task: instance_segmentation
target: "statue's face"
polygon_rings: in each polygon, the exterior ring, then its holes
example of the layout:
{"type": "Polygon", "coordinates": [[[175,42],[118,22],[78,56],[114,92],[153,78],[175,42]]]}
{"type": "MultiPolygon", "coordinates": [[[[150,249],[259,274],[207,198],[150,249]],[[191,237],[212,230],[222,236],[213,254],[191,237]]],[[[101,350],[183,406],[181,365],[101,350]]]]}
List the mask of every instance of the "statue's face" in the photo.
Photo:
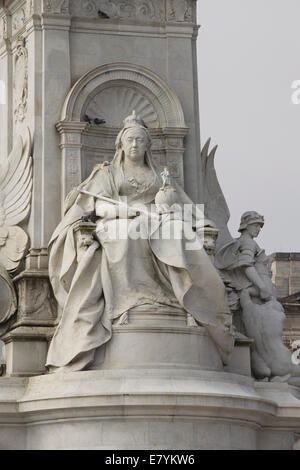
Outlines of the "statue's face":
{"type": "Polygon", "coordinates": [[[246,229],[249,234],[252,238],[256,238],[259,234],[261,230],[262,227],[261,226],[259,223],[252,223],[254,224],[249,224],[246,229]]]}
{"type": "Polygon", "coordinates": [[[146,133],[141,129],[137,128],[133,128],[126,131],[122,139],[122,148],[125,154],[125,159],[128,159],[133,162],[143,162],[145,154],[149,144],[148,139],[146,133]]]}

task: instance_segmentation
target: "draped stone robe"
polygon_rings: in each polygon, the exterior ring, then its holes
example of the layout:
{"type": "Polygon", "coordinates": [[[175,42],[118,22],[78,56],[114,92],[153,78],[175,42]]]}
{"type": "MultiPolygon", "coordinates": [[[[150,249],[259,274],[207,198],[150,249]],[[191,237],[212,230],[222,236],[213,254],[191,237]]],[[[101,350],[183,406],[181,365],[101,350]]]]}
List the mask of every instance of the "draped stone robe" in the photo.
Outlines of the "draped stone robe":
{"type": "MultiPolygon", "coordinates": [[[[196,232],[180,216],[167,213],[162,215],[154,227],[149,228],[149,219],[143,214],[129,221],[125,219],[102,219],[97,226],[97,237],[82,256],[78,256],[74,227],[82,217],[97,212],[99,201],[93,197],[77,193],[81,189],[117,200],[121,195],[126,196],[129,204],[141,204],[150,207],[161,184],[160,176],[153,169],[153,178],[149,185],[138,187],[120,176],[120,170],[116,164],[105,163],[96,167],[88,179],[68,195],[65,205],[65,215],[52,236],[49,246],[49,275],[59,307],[60,320],[49,348],[47,366],[52,372],[61,367],[65,370],[82,370],[92,363],[96,349],[111,339],[113,322],[134,308],[150,308],[159,311],[160,308],[172,310],[182,309],[191,314],[199,324],[207,327],[217,345],[223,359],[226,363],[233,347],[232,335],[220,327],[218,317],[229,313],[224,286],[202,245],[196,232]],[[128,235],[121,239],[111,235],[117,228],[128,235]],[[162,237],[162,230],[172,233],[169,239],[162,237]],[[137,238],[134,234],[142,231],[146,236],[137,238]],[[171,236],[175,232],[181,236],[171,236]]],[[[176,186],[180,204],[193,204],[180,187],[176,186]]],[[[194,205],[193,211],[194,226],[204,222],[194,205]]]]}

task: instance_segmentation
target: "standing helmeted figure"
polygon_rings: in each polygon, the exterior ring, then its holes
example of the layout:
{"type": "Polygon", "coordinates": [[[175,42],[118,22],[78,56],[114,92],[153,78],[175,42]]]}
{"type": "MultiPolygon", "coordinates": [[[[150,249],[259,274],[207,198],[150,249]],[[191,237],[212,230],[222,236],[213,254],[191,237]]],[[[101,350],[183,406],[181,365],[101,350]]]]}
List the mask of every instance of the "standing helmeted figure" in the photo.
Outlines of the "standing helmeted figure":
{"type": "Polygon", "coordinates": [[[254,239],[258,236],[264,224],[264,217],[253,210],[242,214],[239,230],[241,236],[237,239],[231,241],[218,250],[215,259],[215,265],[219,270],[225,284],[227,286],[230,306],[233,313],[238,330],[254,340],[251,350],[251,360],[252,372],[257,379],[264,379],[284,381],[289,379],[292,375],[300,375],[300,367],[292,364],[290,351],[284,345],[282,339],[282,332],[285,315],[282,305],[276,299],[276,291],[271,279],[270,266],[270,261],[264,250],[261,249],[254,239]]]}
{"type": "Polygon", "coordinates": [[[216,148],[209,152],[209,140],[204,147],[201,154],[205,177],[204,198],[207,216],[216,223],[219,230],[219,236],[217,242],[217,251],[215,257],[215,264],[225,284],[227,291],[229,306],[233,316],[233,323],[237,331],[254,340],[251,350],[251,366],[254,377],[260,380],[269,380],[288,381],[295,384],[299,384],[300,366],[293,364],[290,352],[283,343],[282,334],[285,315],[282,305],[276,300],[276,291],[271,279],[270,259],[255,241],[264,225],[264,217],[253,210],[242,214],[239,230],[241,234],[239,238],[235,239],[231,236],[227,226],[230,214],[214,168],[214,159],[216,148]]]}

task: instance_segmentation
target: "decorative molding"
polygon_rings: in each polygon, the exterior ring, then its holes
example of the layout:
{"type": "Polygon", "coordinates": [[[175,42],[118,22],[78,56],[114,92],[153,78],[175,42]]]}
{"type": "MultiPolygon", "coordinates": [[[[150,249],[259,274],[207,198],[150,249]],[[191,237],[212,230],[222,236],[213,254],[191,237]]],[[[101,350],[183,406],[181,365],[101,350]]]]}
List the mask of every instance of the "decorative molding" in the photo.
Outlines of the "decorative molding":
{"type": "Polygon", "coordinates": [[[176,127],[186,128],[183,111],[179,100],[177,96],[164,80],[147,68],[129,63],[120,62],[104,65],[96,68],[86,74],[76,82],[68,94],[64,104],[61,117],[61,121],[81,121],[88,105],[94,97],[103,89],[110,87],[118,82],[119,86],[126,86],[138,90],[141,94],[145,95],[152,104],[158,116],[159,123],[159,127],[176,127]]]}
{"type": "Polygon", "coordinates": [[[2,19],[3,27],[3,38],[6,39],[7,39],[8,35],[7,26],[7,19],[5,15],[2,19]]]}
{"type": "Polygon", "coordinates": [[[151,23],[180,22],[186,22],[190,23],[196,21],[196,0],[70,0],[38,0],[38,3],[33,0],[24,0],[21,6],[16,9],[11,8],[12,20],[12,31],[16,32],[20,30],[27,20],[36,10],[40,15],[42,7],[42,13],[54,15],[71,15],[76,17],[91,18],[98,18],[102,20],[124,20],[151,23]]]}
{"type": "Polygon", "coordinates": [[[6,27],[6,21],[7,21],[5,16],[0,18],[0,44],[2,44],[5,39],[6,33],[5,31],[6,27]]]}
{"type": "Polygon", "coordinates": [[[12,31],[13,35],[17,33],[25,24],[27,18],[28,12],[26,6],[28,6],[24,3],[22,7],[17,10],[12,16],[12,31]]]}
{"type": "Polygon", "coordinates": [[[17,314],[17,321],[19,325],[21,321],[28,321],[42,324],[46,322],[52,323],[55,321],[57,314],[57,306],[48,277],[43,278],[38,270],[38,276],[30,276],[30,274],[26,276],[23,273],[16,282],[16,284],[18,295],[18,302],[19,304],[17,314]]]}
{"type": "Polygon", "coordinates": [[[9,37],[10,39],[11,26],[10,28],[11,22],[11,18],[6,10],[2,12],[2,16],[0,18],[0,44],[1,46],[6,45],[6,50],[9,48],[10,51],[10,42],[9,37]]]}
{"type": "Polygon", "coordinates": [[[174,22],[192,22],[193,18],[193,0],[167,0],[167,21],[174,22]]]}
{"type": "Polygon", "coordinates": [[[32,15],[34,12],[34,0],[27,0],[28,4],[28,11],[29,15],[32,15]]]}
{"type": "Polygon", "coordinates": [[[141,21],[163,22],[165,19],[165,15],[164,0],[79,0],[71,2],[70,9],[72,15],[77,16],[94,17],[116,19],[135,19],[141,21]]]}
{"type": "MultiPolygon", "coordinates": [[[[43,0],[43,11],[44,13],[55,14],[61,14],[68,15],[69,13],[69,0],[43,0]]],[[[74,0],[72,0],[71,4],[72,3],[74,3],[74,0]]],[[[78,0],[75,1],[78,2],[78,0]]]]}
{"type": "Polygon", "coordinates": [[[22,4],[16,9],[11,11],[11,22],[12,36],[14,36],[22,31],[27,22],[34,12],[34,0],[24,0],[22,4]]]}
{"type": "Polygon", "coordinates": [[[25,42],[25,38],[19,38],[17,42],[16,50],[14,56],[14,80],[13,84],[14,106],[14,110],[15,124],[19,121],[24,121],[27,110],[28,92],[28,53],[25,42]]]}

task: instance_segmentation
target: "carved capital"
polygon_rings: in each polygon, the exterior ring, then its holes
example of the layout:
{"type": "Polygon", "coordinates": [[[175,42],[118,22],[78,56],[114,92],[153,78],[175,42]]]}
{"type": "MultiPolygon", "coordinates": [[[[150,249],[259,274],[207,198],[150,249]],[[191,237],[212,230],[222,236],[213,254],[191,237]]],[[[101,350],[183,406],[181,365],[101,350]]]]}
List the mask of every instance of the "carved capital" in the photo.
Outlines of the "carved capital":
{"type": "Polygon", "coordinates": [[[47,247],[44,247],[40,248],[30,248],[29,251],[28,255],[26,257],[25,263],[26,271],[35,270],[47,271],[48,267],[48,252],[47,247]]]}

